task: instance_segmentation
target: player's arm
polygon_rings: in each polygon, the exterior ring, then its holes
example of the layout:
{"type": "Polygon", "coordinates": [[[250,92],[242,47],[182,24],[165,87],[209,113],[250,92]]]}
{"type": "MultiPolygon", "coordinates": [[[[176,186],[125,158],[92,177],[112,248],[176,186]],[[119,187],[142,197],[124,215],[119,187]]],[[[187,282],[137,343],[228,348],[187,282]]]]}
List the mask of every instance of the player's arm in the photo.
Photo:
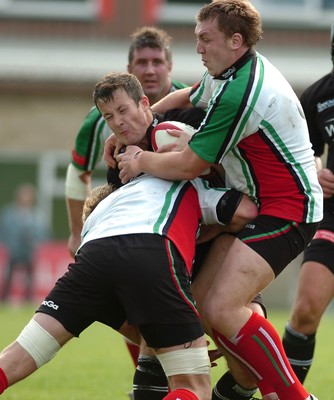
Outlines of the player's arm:
{"type": "Polygon", "coordinates": [[[83,205],[91,188],[91,172],[79,170],[71,163],[68,167],[66,176],[65,187],[65,198],[66,202],[70,235],[68,241],[68,248],[71,255],[74,256],[81,242],[82,218],[83,205]]]}
{"type": "Polygon", "coordinates": [[[256,218],[258,214],[258,207],[248,196],[234,189],[222,188],[211,188],[205,192],[197,188],[203,217],[203,223],[207,225],[220,223],[223,232],[239,232],[248,223],[256,218]]]}
{"type": "Polygon", "coordinates": [[[188,146],[182,151],[178,152],[160,153],[144,151],[137,146],[127,146],[126,152],[117,156],[118,166],[120,170],[120,176],[122,183],[126,183],[132,178],[137,176],[142,172],[150,174],[168,180],[189,180],[201,175],[212,165],[201,158],[188,146]]]}
{"type": "Polygon", "coordinates": [[[156,112],[161,114],[169,110],[179,108],[181,109],[193,107],[189,99],[189,95],[192,87],[186,87],[188,88],[181,89],[173,92],[167,95],[156,103],[151,106],[152,111],[156,112]]]}
{"type": "Polygon", "coordinates": [[[91,188],[91,175],[102,156],[102,148],[104,132],[103,120],[99,111],[96,107],[92,107],[85,119],[78,132],[75,141],[75,145],[72,151],[72,158],[71,163],[68,167],[65,184],[65,198],[67,209],[70,234],[68,241],[69,252],[73,257],[81,241],[82,217],[82,211],[84,202],[91,188]],[[95,142],[95,146],[90,145],[95,142]]]}
{"type": "Polygon", "coordinates": [[[323,190],[323,195],[326,200],[334,195],[334,175],[330,169],[322,167],[322,161],[320,157],[316,157],[316,163],[318,174],[318,179],[321,186],[323,190]]]}
{"type": "Polygon", "coordinates": [[[233,205],[234,200],[232,197],[230,200],[233,203],[229,205],[229,200],[224,198],[219,202],[221,217],[219,218],[222,225],[223,232],[237,232],[243,229],[246,225],[257,217],[258,213],[258,208],[256,204],[246,195],[236,191],[240,197],[236,201],[235,206],[233,205]],[[230,208],[230,213],[228,212],[228,208],[230,208]]]}
{"type": "Polygon", "coordinates": [[[211,239],[223,232],[237,232],[244,228],[246,224],[255,219],[258,214],[258,207],[248,196],[234,189],[226,188],[212,188],[208,187],[207,182],[201,179],[196,179],[192,181],[197,191],[202,213],[203,224],[201,230],[200,242],[206,241],[211,239]]]}
{"type": "Polygon", "coordinates": [[[116,156],[120,153],[120,149],[124,147],[124,144],[119,141],[119,140],[114,133],[110,133],[112,134],[105,140],[103,157],[106,163],[110,168],[115,169],[117,166],[116,156]]]}

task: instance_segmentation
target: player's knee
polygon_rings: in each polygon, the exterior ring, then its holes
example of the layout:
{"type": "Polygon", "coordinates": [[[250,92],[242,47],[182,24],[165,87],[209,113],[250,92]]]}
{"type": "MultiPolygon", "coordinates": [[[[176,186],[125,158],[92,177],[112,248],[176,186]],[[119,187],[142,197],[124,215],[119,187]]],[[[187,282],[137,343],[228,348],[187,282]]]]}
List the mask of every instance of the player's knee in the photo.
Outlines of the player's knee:
{"type": "Polygon", "coordinates": [[[230,314],[232,309],[228,306],[224,306],[223,304],[217,304],[216,299],[208,299],[205,303],[203,308],[202,317],[207,322],[210,327],[215,327],[220,325],[222,321],[226,321],[231,320],[229,319],[234,316],[230,314]]]}
{"type": "Polygon", "coordinates": [[[319,324],[321,317],[322,313],[320,313],[318,308],[316,304],[314,304],[307,302],[299,302],[293,311],[291,318],[291,324],[295,330],[303,332],[305,328],[314,327],[314,331],[319,324]]]}
{"type": "Polygon", "coordinates": [[[211,366],[209,357],[207,347],[198,347],[196,348],[191,347],[159,354],[156,355],[159,360],[167,377],[178,375],[197,375],[201,374],[209,376],[211,366]]]}
{"type": "Polygon", "coordinates": [[[61,347],[54,337],[52,336],[33,319],[26,325],[16,340],[28,353],[34,360],[36,364],[37,368],[50,361],[54,357],[61,347]]]}

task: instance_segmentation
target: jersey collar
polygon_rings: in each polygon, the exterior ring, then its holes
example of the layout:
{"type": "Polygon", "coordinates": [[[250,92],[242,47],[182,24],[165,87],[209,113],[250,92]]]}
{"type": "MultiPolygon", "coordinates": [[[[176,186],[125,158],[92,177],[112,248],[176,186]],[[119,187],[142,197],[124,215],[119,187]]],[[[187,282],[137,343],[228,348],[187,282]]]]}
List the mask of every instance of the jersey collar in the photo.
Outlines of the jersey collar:
{"type": "Polygon", "coordinates": [[[248,51],[231,66],[222,72],[222,74],[217,77],[213,78],[215,79],[220,80],[227,80],[246,64],[248,61],[256,56],[256,51],[252,48],[251,47],[248,51]]]}

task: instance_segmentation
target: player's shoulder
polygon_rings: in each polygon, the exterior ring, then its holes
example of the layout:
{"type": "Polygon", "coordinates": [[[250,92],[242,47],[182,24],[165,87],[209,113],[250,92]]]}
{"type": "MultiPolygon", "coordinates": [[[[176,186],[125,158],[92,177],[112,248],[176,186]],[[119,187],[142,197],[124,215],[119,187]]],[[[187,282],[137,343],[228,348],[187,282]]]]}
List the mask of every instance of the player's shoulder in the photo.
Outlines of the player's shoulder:
{"type": "Polygon", "coordinates": [[[302,103],[310,101],[314,102],[318,98],[322,98],[328,95],[333,96],[334,86],[334,76],[332,72],[323,76],[317,80],[305,89],[300,98],[302,103]]]}
{"type": "Polygon", "coordinates": [[[100,121],[104,120],[100,112],[97,108],[98,107],[93,106],[89,111],[85,118],[83,122],[80,130],[94,130],[95,128],[99,123],[99,121],[100,121]]]}
{"type": "Polygon", "coordinates": [[[96,106],[93,106],[89,111],[88,115],[86,116],[86,120],[98,120],[103,117],[102,116],[100,112],[96,106]]]}

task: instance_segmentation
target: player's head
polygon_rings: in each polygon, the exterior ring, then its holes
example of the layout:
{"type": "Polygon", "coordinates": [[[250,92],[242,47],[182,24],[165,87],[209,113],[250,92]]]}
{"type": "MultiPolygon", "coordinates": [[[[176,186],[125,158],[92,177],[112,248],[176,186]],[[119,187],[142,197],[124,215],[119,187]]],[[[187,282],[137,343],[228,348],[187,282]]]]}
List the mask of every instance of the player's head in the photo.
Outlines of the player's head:
{"type": "Polygon", "coordinates": [[[196,52],[201,55],[203,63],[207,69],[209,74],[215,77],[222,75],[225,70],[232,71],[234,70],[229,68],[238,61],[246,52],[250,48],[255,45],[261,36],[262,30],[262,25],[260,16],[258,12],[250,2],[246,0],[220,0],[204,5],[200,10],[196,18],[196,22],[195,33],[197,41],[196,52]]]}
{"type": "Polygon", "coordinates": [[[150,103],[148,98],[144,93],[143,89],[137,77],[132,74],[126,73],[113,72],[106,75],[95,85],[93,93],[93,99],[95,104],[105,119],[109,127],[121,142],[125,145],[134,144],[138,145],[145,138],[147,129],[153,120],[153,116],[150,107],[150,103]]]}
{"type": "Polygon", "coordinates": [[[107,103],[112,100],[114,101],[115,94],[120,90],[124,91],[127,95],[130,98],[138,105],[142,97],[145,95],[142,87],[137,77],[129,73],[112,72],[105,75],[95,86],[93,92],[93,98],[94,102],[98,108],[101,103],[107,103]]]}
{"type": "Polygon", "coordinates": [[[210,3],[203,6],[197,15],[196,19],[197,23],[210,20],[217,20],[218,29],[225,34],[226,38],[231,38],[236,33],[241,34],[244,42],[247,47],[255,46],[261,37],[262,33],[262,23],[260,14],[255,8],[249,0],[221,0],[217,1],[213,1],[210,3]]]}
{"type": "Polygon", "coordinates": [[[145,26],[136,29],[130,36],[131,38],[131,43],[129,48],[128,57],[128,63],[132,65],[134,58],[134,54],[136,50],[140,50],[146,48],[158,49],[163,51],[166,59],[168,63],[172,63],[171,41],[171,37],[167,33],[167,32],[159,28],[151,26],[145,26]]]}
{"type": "Polygon", "coordinates": [[[83,207],[82,220],[84,223],[88,217],[93,211],[99,203],[103,200],[117,188],[112,184],[107,183],[103,185],[93,188],[90,193],[86,199],[83,207]]]}
{"type": "Polygon", "coordinates": [[[151,27],[145,26],[135,30],[131,36],[131,42],[128,55],[128,72],[137,76],[143,87],[145,93],[149,98],[152,104],[164,97],[169,91],[171,84],[170,74],[172,69],[171,37],[163,30],[156,27],[151,27]]]}

